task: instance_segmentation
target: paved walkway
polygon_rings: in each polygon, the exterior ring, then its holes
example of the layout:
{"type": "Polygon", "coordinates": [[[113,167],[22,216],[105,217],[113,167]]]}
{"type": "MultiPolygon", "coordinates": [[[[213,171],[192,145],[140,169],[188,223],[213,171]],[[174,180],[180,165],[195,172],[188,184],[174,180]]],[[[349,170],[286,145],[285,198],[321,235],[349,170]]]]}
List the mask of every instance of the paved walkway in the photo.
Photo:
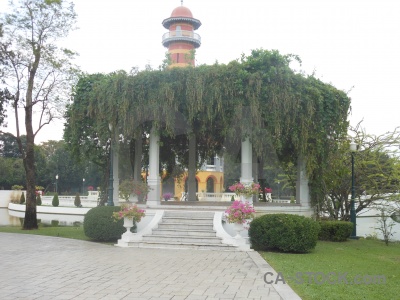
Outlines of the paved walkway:
{"type": "Polygon", "coordinates": [[[157,249],[123,248],[97,243],[51,237],[20,234],[0,233],[0,299],[41,299],[131,299],[265,299],[277,300],[282,299],[301,299],[285,284],[272,285],[264,283],[264,273],[275,272],[260,256],[257,252],[230,252],[157,249]]]}

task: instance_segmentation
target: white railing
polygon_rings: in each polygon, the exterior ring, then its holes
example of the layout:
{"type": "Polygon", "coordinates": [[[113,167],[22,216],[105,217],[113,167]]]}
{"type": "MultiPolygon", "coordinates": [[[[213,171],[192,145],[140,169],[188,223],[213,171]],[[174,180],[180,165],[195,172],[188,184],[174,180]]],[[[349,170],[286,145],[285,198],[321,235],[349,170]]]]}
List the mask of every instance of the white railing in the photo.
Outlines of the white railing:
{"type": "Polygon", "coordinates": [[[192,31],[184,30],[179,30],[175,31],[171,31],[164,34],[163,33],[162,40],[163,44],[166,41],[170,39],[181,38],[185,38],[189,39],[194,40],[200,44],[201,43],[201,39],[200,35],[192,31]]]}
{"type": "Polygon", "coordinates": [[[273,199],[272,202],[275,203],[291,203],[291,200],[277,199],[273,199]]]}
{"type": "MultiPolygon", "coordinates": [[[[84,207],[96,207],[98,203],[98,195],[99,195],[98,191],[89,191],[87,196],[80,196],[81,204],[84,207]]],[[[75,196],[59,196],[59,206],[61,206],[74,207],[75,196]]],[[[42,205],[52,205],[53,196],[43,196],[41,197],[42,203],[42,205]]]]}
{"type": "MultiPolygon", "coordinates": [[[[211,193],[201,192],[197,192],[196,195],[200,201],[206,202],[207,201],[217,202],[222,201],[231,201],[232,197],[233,196],[235,200],[240,200],[240,197],[238,196],[234,193],[211,193]]],[[[186,193],[184,192],[182,192],[181,199],[179,200],[184,201],[188,200],[186,198],[185,200],[186,193]]]]}
{"type": "Polygon", "coordinates": [[[206,170],[207,171],[216,171],[216,165],[207,165],[205,166],[206,170]]]}
{"type": "MultiPolygon", "coordinates": [[[[196,195],[198,197],[199,201],[207,202],[208,201],[215,202],[219,202],[219,201],[223,202],[227,202],[232,201],[232,197],[233,197],[235,201],[240,200],[240,196],[239,196],[234,193],[215,193],[197,192],[196,195]]],[[[272,199],[272,203],[290,204],[292,200],[284,199],[272,199]]],[[[185,192],[182,192],[180,201],[187,201],[185,192]]]]}

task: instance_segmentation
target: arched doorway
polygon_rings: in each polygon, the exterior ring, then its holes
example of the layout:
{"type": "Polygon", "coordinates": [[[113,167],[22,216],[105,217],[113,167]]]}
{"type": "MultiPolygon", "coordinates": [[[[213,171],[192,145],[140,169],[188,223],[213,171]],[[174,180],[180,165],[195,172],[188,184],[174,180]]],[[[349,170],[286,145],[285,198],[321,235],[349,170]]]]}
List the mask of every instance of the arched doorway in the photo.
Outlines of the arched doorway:
{"type": "Polygon", "coordinates": [[[214,193],[215,191],[215,182],[213,177],[209,177],[207,180],[206,185],[206,192],[209,193],[214,193]]]}

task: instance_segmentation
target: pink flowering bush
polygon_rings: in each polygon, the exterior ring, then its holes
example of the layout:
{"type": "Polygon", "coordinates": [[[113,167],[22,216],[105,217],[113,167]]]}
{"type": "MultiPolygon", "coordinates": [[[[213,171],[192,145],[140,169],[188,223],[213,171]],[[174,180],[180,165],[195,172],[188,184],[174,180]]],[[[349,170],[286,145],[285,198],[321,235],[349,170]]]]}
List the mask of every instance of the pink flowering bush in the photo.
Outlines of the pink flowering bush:
{"type": "Polygon", "coordinates": [[[136,222],[140,222],[141,218],[145,216],[145,210],[140,209],[135,205],[128,205],[124,204],[126,205],[121,205],[121,210],[113,213],[112,217],[117,221],[126,217],[131,218],[136,222]]]}
{"type": "Polygon", "coordinates": [[[167,201],[171,199],[173,197],[172,193],[165,193],[164,195],[163,193],[163,198],[167,201]]]}
{"type": "Polygon", "coordinates": [[[233,192],[237,195],[242,196],[246,196],[244,197],[248,198],[254,195],[258,195],[260,192],[260,186],[258,183],[244,184],[240,182],[236,182],[236,183],[229,187],[229,190],[233,192]]]}
{"type": "Polygon", "coordinates": [[[237,200],[232,203],[232,204],[225,212],[228,223],[237,223],[242,224],[246,223],[246,219],[250,219],[254,217],[255,210],[251,204],[247,202],[244,202],[237,200]]]}

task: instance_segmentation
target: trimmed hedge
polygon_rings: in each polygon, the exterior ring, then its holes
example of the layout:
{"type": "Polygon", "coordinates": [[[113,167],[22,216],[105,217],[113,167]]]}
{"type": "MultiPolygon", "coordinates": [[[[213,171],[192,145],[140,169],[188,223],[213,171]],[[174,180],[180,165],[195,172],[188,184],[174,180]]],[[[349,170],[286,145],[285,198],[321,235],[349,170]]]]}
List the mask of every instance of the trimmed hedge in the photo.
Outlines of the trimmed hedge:
{"type": "Polygon", "coordinates": [[[77,192],[74,200],[74,205],[77,207],[82,207],[80,196],[79,192],[78,194],[77,192]]]}
{"type": "Polygon", "coordinates": [[[25,202],[25,196],[23,192],[22,191],[20,198],[20,204],[24,204],[25,202]]]}
{"type": "Polygon", "coordinates": [[[321,229],[318,236],[319,241],[320,240],[339,242],[346,241],[350,236],[352,232],[353,228],[353,223],[346,221],[321,221],[319,222],[321,229]]]}
{"type": "Polygon", "coordinates": [[[42,202],[40,194],[37,194],[36,199],[36,204],[37,206],[41,206],[42,204],[42,202]]]}
{"type": "Polygon", "coordinates": [[[52,206],[57,207],[59,206],[59,200],[58,193],[54,193],[56,194],[53,196],[52,202],[52,206]]]}
{"type": "Polygon", "coordinates": [[[254,250],[276,250],[286,252],[306,253],[315,248],[317,241],[320,228],[319,223],[312,219],[302,216],[286,214],[268,214],[256,218],[250,223],[249,234],[251,244],[254,250]]]}
{"type": "Polygon", "coordinates": [[[87,212],[84,218],[84,232],[87,237],[96,241],[100,241],[104,242],[115,241],[122,237],[121,236],[126,230],[123,226],[123,219],[116,222],[114,220],[112,217],[113,212],[121,211],[119,206],[100,206],[91,209],[87,212]]]}

